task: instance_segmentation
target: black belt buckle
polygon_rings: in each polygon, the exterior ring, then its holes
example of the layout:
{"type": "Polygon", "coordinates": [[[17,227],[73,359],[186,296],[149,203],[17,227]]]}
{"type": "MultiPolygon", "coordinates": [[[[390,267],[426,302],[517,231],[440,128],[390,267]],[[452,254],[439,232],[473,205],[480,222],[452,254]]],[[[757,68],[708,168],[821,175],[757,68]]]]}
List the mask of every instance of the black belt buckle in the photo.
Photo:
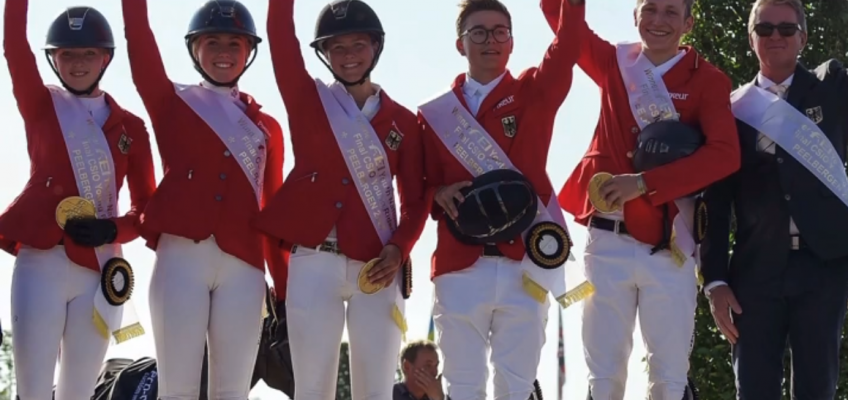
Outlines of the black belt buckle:
{"type": "Polygon", "coordinates": [[[599,229],[615,233],[616,234],[622,234],[629,235],[625,225],[624,221],[609,219],[593,216],[592,215],[590,222],[590,226],[599,229]]]}
{"type": "Polygon", "coordinates": [[[316,247],[312,247],[300,245],[293,245],[291,253],[294,254],[298,248],[308,248],[316,251],[333,253],[340,256],[341,252],[338,246],[338,242],[334,241],[326,241],[316,247]]]}
{"type": "Polygon", "coordinates": [[[483,246],[482,255],[485,257],[503,257],[504,255],[498,248],[496,244],[487,244],[483,246]]]}

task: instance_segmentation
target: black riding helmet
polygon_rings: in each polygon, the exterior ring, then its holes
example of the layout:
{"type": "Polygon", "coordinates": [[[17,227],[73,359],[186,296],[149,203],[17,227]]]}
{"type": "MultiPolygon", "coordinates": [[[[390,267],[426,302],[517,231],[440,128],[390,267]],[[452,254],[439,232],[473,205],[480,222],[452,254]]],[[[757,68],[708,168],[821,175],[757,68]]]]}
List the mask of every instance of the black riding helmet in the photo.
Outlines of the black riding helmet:
{"type": "Polygon", "coordinates": [[[254,61],[258,52],[258,45],[263,40],[257,35],[255,23],[248,9],[237,0],[210,0],[196,11],[190,22],[187,34],[185,36],[186,45],[195,68],[205,80],[217,86],[233,87],[244,73],[254,61]],[[193,42],[200,34],[225,33],[245,35],[251,39],[253,56],[246,64],[242,72],[231,82],[218,82],[214,80],[204,72],[192,49],[193,42]]]}
{"type": "Polygon", "coordinates": [[[105,17],[98,11],[91,7],[69,7],[54,20],[48,30],[44,48],[46,57],[51,67],[65,89],[76,95],[90,95],[98,85],[104,74],[106,69],[114,57],[115,45],[111,28],[105,17]],[[109,58],[107,65],[103,66],[97,79],[90,87],[82,91],[73,89],[62,80],[51,54],[55,50],[62,48],[103,48],[108,50],[109,58]]]}
{"type": "Polygon", "coordinates": [[[315,38],[310,44],[314,49],[319,58],[331,72],[336,80],[347,86],[354,86],[362,83],[369,78],[370,74],[376,66],[384,47],[385,39],[385,33],[379,18],[374,10],[367,4],[360,0],[334,0],[322,9],[317,20],[315,30],[315,38]],[[323,45],[326,40],[335,37],[353,33],[368,33],[379,45],[370,66],[359,80],[355,82],[350,82],[343,79],[335,73],[323,54],[323,45]]]}

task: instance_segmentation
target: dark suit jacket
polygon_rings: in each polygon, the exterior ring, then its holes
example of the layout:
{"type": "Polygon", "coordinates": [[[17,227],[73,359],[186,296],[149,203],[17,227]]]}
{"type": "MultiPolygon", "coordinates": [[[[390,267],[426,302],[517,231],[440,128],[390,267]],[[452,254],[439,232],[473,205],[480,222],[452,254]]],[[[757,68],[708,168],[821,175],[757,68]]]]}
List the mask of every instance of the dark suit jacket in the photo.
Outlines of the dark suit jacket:
{"type": "MultiPolygon", "coordinates": [[[[789,222],[792,217],[805,243],[816,256],[824,261],[836,260],[848,256],[848,237],[844,233],[848,223],[848,207],[810,172],[778,145],[773,155],[756,150],[757,131],[747,124],[737,120],[742,159],[742,164],[739,171],[709,187],[703,196],[708,208],[708,224],[706,236],[701,244],[701,270],[705,284],[718,280],[737,283],[762,281],[779,276],[786,267],[790,246],[789,222]],[[732,258],[728,255],[732,208],[735,212],[737,228],[732,258]]],[[[829,60],[811,72],[799,63],[785,100],[802,113],[817,112],[822,117],[817,126],[829,138],[844,164],[848,139],[848,73],[837,60],[829,60]]]]}

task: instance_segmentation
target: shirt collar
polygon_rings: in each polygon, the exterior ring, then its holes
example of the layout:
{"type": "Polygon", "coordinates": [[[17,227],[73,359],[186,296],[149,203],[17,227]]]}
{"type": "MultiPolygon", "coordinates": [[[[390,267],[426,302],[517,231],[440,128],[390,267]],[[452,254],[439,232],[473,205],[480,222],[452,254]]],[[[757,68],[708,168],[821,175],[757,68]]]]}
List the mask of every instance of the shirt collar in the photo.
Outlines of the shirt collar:
{"type": "Polygon", "coordinates": [[[500,82],[506,74],[506,70],[502,74],[490,82],[484,85],[473,79],[470,75],[466,73],[466,80],[464,84],[462,89],[465,94],[471,96],[477,96],[484,97],[490,93],[500,82]]]}
{"type": "Polygon", "coordinates": [[[229,87],[217,86],[210,83],[204,80],[205,81],[201,81],[200,86],[204,87],[211,90],[215,92],[229,97],[235,101],[240,101],[240,92],[237,86],[229,87]]]}
{"type": "MultiPolygon", "coordinates": [[[[762,88],[767,89],[773,86],[778,85],[766,77],[760,72],[758,72],[757,77],[757,85],[762,88]]],[[[783,85],[788,88],[792,83],[794,77],[794,73],[787,78],[779,85],[783,85]]]]}
{"type": "MultiPolygon", "coordinates": [[[[657,75],[662,76],[678,63],[686,54],[686,50],[680,50],[675,56],[663,63],[659,65],[654,67],[654,70],[657,75]]],[[[640,53],[640,57],[645,57],[644,53],[640,53]]]]}

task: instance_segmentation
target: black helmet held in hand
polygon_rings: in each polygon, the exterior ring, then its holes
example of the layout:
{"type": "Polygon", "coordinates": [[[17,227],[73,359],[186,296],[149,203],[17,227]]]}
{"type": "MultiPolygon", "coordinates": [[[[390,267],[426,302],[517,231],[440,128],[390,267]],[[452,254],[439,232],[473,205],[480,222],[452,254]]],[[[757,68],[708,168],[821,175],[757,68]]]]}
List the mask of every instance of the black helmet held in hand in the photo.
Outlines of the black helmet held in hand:
{"type": "Polygon", "coordinates": [[[633,159],[634,169],[638,172],[644,172],[689,156],[703,145],[705,138],[700,130],[676,120],[665,120],[663,121],[655,122],[647,126],[639,133],[633,159]]]}
{"type": "Polygon", "coordinates": [[[48,30],[44,48],[46,56],[51,67],[60,80],[64,88],[75,95],[87,95],[92,93],[99,83],[114,54],[115,45],[111,27],[103,14],[91,7],[70,7],[55,18],[48,30]],[[78,48],[102,48],[108,50],[109,62],[102,68],[96,81],[87,89],[80,91],[69,87],[62,79],[51,57],[52,51],[63,48],[67,49],[78,48]]]}
{"type": "Polygon", "coordinates": [[[196,11],[189,24],[188,30],[185,36],[186,45],[193,62],[195,68],[205,80],[218,86],[234,86],[242,75],[254,61],[257,54],[258,44],[263,41],[257,34],[256,27],[252,16],[247,8],[237,0],[209,0],[196,11]],[[202,70],[199,61],[193,52],[193,42],[199,35],[221,33],[249,36],[253,58],[246,64],[242,73],[231,82],[216,82],[202,70]]]}
{"type": "Polygon", "coordinates": [[[460,242],[471,245],[479,245],[509,241],[514,239],[527,230],[535,219],[538,205],[538,196],[528,179],[519,172],[508,169],[499,169],[482,174],[473,180],[471,186],[461,189],[464,201],[457,205],[458,216],[456,220],[447,219],[448,229],[460,242]]]}
{"type": "Polygon", "coordinates": [[[385,41],[385,33],[380,20],[375,11],[362,0],[334,0],[325,6],[319,14],[315,29],[315,38],[310,44],[315,50],[319,58],[330,70],[336,80],[348,86],[354,86],[362,83],[368,78],[375,67],[383,50],[385,41]],[[378,43],[378,47],[371,65],[357,82],[348,82],[337,75],[323,56],[323,45],[326,40],[334,37],[357,33],[365,33],[370,35],[374,42],[378,43]]]}

